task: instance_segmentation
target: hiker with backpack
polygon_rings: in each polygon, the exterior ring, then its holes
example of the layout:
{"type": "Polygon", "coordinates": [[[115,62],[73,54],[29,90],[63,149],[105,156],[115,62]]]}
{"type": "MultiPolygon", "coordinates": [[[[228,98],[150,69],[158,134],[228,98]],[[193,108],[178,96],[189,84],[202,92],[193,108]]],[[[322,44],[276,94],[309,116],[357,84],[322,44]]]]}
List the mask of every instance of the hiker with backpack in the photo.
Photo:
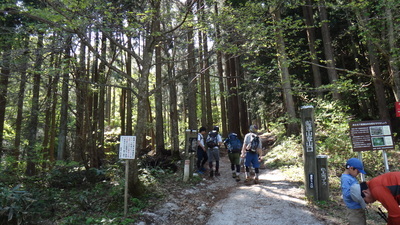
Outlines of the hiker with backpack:
{"type": "Polygon", "coordinates": [[[197,173],[200,174],[204,174],[204,173],[206,170],[204,166],[208,159],[207,150],[206,146],[205,145],[204,136],[206,132],[206,128],[204,127],[200,127],[197,140],[198,141],[197,158],[197,173]]]}
{"type": "Polygon", "coordinates": [[[216,176],[220,176],[219,169],[219,164],[220,156],[219,149],[219,145],[222,144],[222,138],[218,132],[219,132],[219,128],[218,126],[214,126],[213,130],[209,132],[208,137],[207,135],[206,141],[208,157],[210,172],[210,177],[216,176]],[[215,172],[213,169],[213,161],[215,161],[215,172]]]}
{"type": "Polygon", "coordinates": [[[256,125],[251,125],[249,130],[251,131],[249,133],[245,135],[244,142],[242,147],[242,151],[241,158],[245,158],[245,182],[248,183],[251,181],[250,172],[250,167],[251,165],[254,169],[255,173],[254,183],[258,185],[259,181],[260,156],[262,153],[262,144],[260,139],[258,135],[257,134],[257,129],[258,129],[256,125]]]}
{"type": "Polygon", "coordinates": [[[228,156],[231,164],[232,176],[232,177],[236,179],[237,182],[240,181],[240,154],[242,146],[242,143],[239,138],[238,138],[236,133],[231,133],[227,136],[229,137],[224,140],[224,143],[228,151],[228,156]]]}

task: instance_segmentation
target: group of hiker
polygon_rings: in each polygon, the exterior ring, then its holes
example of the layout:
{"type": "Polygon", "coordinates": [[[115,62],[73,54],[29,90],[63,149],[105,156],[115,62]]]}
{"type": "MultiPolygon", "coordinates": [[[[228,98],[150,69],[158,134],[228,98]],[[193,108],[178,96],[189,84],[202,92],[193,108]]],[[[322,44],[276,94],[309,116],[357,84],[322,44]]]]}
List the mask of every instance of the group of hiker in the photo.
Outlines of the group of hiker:
{"type": "Polygon", "coordinates": [[[243,144],[236,133],[230,133],[224,141],[219,133],[219,126],[214,126],[212,131],[211,131],[206,135],[207,131],[205,127],[200,127],[197,140],[198,141],[197,158],[197,174],[205,174],[207,170],[204,165],[208,162],[209,177],[220,176],[219,166],[220,156],[220,148],[223,143],[228,151],[228,156],[231,164],[232,176],[238,183],[240,180],[241,164],[243,161],[245,168],[245,182],[247,183],[251,182],[253,178],[250,175],[250,169],[254,167],[254,183],[259,184],[259,178],[260,158],[262,151],[262,144],[258,134],[258,127],[255,125],[251,125],[249,129],[249,133],[244,136],[243,144]],[[213,166],[215,161],[215,167],[213,166]]]}
{"type": "Polygon", "coordinates": [[[380,210],[378,214],[390,225],[400,224],[400,210],[399,206],[400,202],[400,172],[389,172],[373,178],[368,181],[359,183],[357,179],[358,174],[366,174],[363,164],[358,158],[352,158],[346,161],[345,169],[341,177],[341,186],[343,199],[347,209],[347,218],[350,224],[356,224],[361,225],[366,224],[366,205],[373,202],[378,201],[386,208],[388,215],[387,215],[380,210]]]}

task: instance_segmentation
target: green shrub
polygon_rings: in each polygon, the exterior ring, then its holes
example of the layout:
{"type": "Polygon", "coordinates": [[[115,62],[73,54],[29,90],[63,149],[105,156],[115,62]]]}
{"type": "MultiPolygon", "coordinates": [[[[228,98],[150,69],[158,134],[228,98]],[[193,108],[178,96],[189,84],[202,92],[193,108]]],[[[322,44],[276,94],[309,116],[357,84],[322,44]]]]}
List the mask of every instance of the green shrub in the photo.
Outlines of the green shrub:
{"type": "Polygon", "coordinates": [[[0,190],[0,203],[1,201],[0,210],[0,224],[20,224],[24,221],[30,216],[30,212],[28,210],[32,204],[35,200],[31,198],[31,194],[26,191],[21,190],[21,185],[17,185],[17,186],[13,188],[1,187],[0,190]]]}

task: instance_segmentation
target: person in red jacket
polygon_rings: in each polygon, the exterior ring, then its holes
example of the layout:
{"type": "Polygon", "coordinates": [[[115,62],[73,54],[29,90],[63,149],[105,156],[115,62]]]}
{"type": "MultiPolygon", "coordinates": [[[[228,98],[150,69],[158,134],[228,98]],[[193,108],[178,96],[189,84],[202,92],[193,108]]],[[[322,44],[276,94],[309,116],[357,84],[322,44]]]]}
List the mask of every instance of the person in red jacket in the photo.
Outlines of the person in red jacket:
{"type": "Polygon", "coordinates": [[[372,203],[378,201],[385,207],[388,212],[388,225],[400,224],[400,207],[399,209],[400,201],[400,172],[390,172],[378,176],[374,178],[367,182],[360,183],[361,189],[361,194],[363,198],[366,203],[372,203]]]}

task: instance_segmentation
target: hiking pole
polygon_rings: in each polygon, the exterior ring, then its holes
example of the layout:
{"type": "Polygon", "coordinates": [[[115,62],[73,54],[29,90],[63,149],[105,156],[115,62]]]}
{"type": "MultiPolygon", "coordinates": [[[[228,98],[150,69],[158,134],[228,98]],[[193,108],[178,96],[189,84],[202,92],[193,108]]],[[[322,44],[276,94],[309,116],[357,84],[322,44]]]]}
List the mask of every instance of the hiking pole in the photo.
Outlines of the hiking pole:
{"type": "Polygon", "coordinates": [[[379,215],[383,218],[381,219],[384,219],[386,223],[387,221],[387,217],[385,213],[380,209],[382,208],[378,208],[379,210],[380,211],[376,211],[378,215],[379,215]]]}

